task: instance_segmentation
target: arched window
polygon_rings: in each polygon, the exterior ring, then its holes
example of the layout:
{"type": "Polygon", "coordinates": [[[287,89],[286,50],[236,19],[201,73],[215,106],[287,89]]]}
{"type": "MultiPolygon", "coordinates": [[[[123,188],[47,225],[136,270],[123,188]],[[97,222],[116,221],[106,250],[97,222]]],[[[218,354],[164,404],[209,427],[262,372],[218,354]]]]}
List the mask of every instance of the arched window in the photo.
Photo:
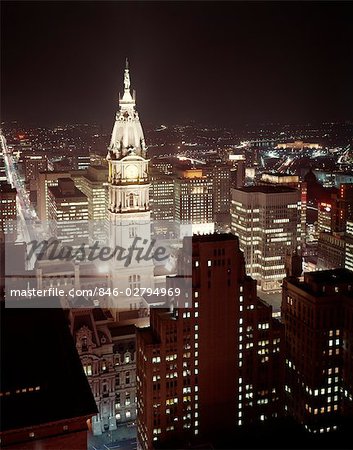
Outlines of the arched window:
{"type": "Polygon", "coordinates": [[[129,196],[129,207],[134,207],[134,197],[133,193],[130,193],[129,196]]]}

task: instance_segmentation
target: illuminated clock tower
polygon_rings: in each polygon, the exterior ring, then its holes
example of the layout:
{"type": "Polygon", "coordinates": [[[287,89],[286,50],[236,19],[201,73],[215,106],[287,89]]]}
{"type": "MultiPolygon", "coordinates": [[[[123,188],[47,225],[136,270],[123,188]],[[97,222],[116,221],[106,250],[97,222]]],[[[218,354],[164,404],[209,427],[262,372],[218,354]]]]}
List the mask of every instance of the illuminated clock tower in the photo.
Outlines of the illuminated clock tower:
{"type": "MultiPolygon", "coordinates": [[[[147,250],[151,241],[151,224],[149,195],[150,183],[148,171],[148,165],[149,161],[146,157],[146,147],[143,131],[135,105],[135,91],[131,96],[130,87],[130,76],[127,60],[124,75],[124,95],[119,97],[119,109],[117,113],[108,150],[109,178],[108,216],[110,245],[111,248],[121,247],[125,249],[131,248],[137,242],[139,246],[147,250]]],[[[111,268],[112,272],[112,286],[124,292],[126,288],[132,289],[153,287],[154,274],[154,265],[152,259],[137,261],[134,257],[127,267],[125,261],[114,261],[111,268]]],[[[139,297],[125,297],[120,294],[118,299],[119,309],[130,309],[139,308],[139,297]]]]}

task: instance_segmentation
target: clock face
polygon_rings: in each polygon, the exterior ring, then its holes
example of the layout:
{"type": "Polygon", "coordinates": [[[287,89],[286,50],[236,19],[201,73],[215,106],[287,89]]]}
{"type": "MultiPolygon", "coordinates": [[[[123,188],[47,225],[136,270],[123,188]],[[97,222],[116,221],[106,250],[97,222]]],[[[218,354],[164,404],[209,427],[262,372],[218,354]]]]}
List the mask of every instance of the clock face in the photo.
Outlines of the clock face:
{"type": "Polygon", "coordinates": [[[128,165],[125,169],[125,176],[130,179],[136,179],[138,176],[138,169],[136,165],[128,165]]]}

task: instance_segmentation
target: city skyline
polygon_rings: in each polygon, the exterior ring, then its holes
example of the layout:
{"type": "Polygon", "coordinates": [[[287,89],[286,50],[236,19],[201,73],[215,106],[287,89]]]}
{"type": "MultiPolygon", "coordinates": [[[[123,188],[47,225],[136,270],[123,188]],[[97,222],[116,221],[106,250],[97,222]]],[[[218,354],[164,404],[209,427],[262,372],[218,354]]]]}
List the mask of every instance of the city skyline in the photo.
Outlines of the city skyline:
{"type": "Polygon", "coordinates": [[[5,72],[2,88],[7,87],[0,130],[0,308],[2,316],[0,404],[5,412],[0,419],[0,442],[6,449],[139,450],[210,448],[347,448],[353,415],[353,122],[342,117],[350,112],[348,13],[344,2],[319,4],[326,12],[319,17],[317,3],[253,3],[51,2],[5,3],[5,72]],[[13,47],[7,46],[10,27],[13,47]]]}
{"type": "Polygon", "coordinates": [[[92,121],[110,125],[122,87],[119,75],[128,56],[133,73],[132,83],[137,92],[137,98],[144,122],[177,122],[181,120],[193,120],[236,127],[248,123],[254,125],[262,121],[301,122],[318,120],[341,121],[352,119],[352,68],[349,63],[353,48],[349,27],[350,11],[346,2],[273,3],[243,2],[216,3],[212,2],[179,3],[97,2],[2,2],[2,120],[49,125],[60,122],[92,121]]]}

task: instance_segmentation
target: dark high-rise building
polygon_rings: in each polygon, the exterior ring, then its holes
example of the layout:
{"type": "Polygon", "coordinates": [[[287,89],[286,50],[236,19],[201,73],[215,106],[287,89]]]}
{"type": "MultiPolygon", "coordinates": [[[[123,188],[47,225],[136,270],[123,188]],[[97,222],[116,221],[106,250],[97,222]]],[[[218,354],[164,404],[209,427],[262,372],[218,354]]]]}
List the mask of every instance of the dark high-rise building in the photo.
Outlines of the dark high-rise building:
{"type": "Polygon", "coordinates": [[[346,244],[344,236],[338,233],[331,233],[323,232],[319,234],[318,247],[318,251],[317,270],[326,270],[340,268],[345,268],[345,250],[346,244]]]}
{"type": "Polygon", "coordinates": [[[16,308],[6,308],[1,305],[1,375],[0,379],[1,421],[0,439],[2,448],[21,450],[45,449],[56,450],[68,449],[87,450],[87,431],[91,418],[97,411],[93,397],[68,327],[67,320],[58,302],[55,307],[47,309],[48,301],[53,305],[53,299],[44,298],[29,305],[29,301],[17,303],[16,308]]]}
{"type": "Polygon", "coordinates": [[[244,425],[263,421],[281,414],[284,365],[281,340],[283,329],[280,323],[272,317],[272,308],[256,297],[256,281],[245,275],[245,262],[236,237],[230,234],[216,234],[204,236],[193,236],[192,241],[192,255],[187,253],[187,237],[184,242],[183,259],[192,261],[192,298],[184,298],[184,308],[151,309],[150,328],[137,329],[137,386],[138,410],[137,423],[139,444],[143,450],[152,449],[154,445],[163,446],[175,438],[190,442],[197,438],[206,439],[210,434],[233,432],[238,426],[240,430],[244,425]]]}
{"type": "Polygon", "coordinates": [[[345,268],[334,270],[306,273],[304,279],[288,278],[284,280],[282,304],[282,318],[285,326],[286,362],[286,390],[288,413],[292,416],[311,433],[326,433],[339,429],[345,417],[352,416],[352,404],[353,316],[353,273],[345,268]]]}

